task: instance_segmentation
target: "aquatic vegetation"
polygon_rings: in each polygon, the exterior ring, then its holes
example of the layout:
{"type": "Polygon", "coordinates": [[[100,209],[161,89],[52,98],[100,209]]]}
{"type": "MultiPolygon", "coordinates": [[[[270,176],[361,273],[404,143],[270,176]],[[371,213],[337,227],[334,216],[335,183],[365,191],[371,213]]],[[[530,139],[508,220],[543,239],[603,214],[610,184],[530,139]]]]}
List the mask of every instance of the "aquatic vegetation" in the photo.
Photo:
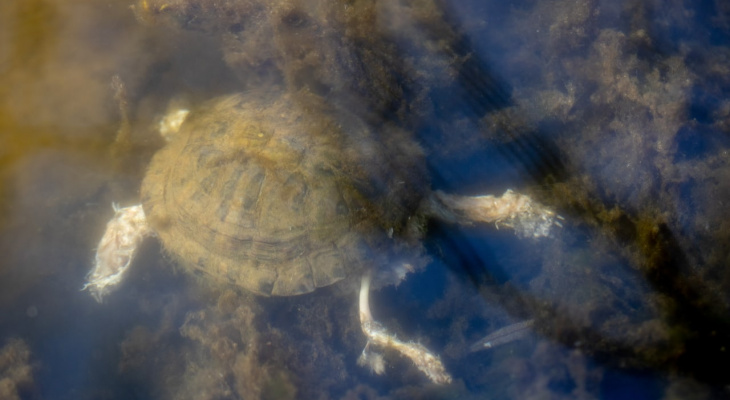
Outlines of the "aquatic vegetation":
{"type": "Polygon", "coordinates": [[[2,348],[0,348],[0,395],[3,399],[12,400],[21,399],[23,394],[33,387],[34,381],[34,367],[31,363],[31,353],[27,344],[22,339],[11,339],[6,341],[2,348]]]}

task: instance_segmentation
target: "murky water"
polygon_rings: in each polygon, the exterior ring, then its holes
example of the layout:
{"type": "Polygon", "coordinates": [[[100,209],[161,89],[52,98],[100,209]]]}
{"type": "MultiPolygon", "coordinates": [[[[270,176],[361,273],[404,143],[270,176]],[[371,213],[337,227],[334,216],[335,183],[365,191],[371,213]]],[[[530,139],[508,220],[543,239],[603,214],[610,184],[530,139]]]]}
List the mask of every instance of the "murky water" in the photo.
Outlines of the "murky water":
{"type": "Polygon", "coordinates": [[[436,1],[369,2],[279,1],[274,2],[13,0],[0,5],[0,398],[46,399],[401,398],[494,398],[707,399],[728,396],[730,353],[730,227],[725,218],[730,200],[730,8],[723,2],[582,1],[460,2],[436,1]],[[371,292],[372,314],[400,337],[420,342],[438,354],[454,380],[450,385],[435,385],[396,352],[385,352],[385,375],[376,375],[356,363],[367,340],[359,325],[356,283],[348,280],[302,296],[265,298],[186,274],[153,238],[144,242],[123,285],[99,304],[82,288],[114,202],[125,206],[139,203],[139,188],[150,159],[164,144],[156,125],[172,101],[194,107],[221,94],[280,88],[309,91],[355,113],[374,126],[393,126],[413,134],[425,151],[432,188],[465,195],[500,194],[509,187],[530,194],[563,215],[562,226],[547,238],[520,238],[503,226],[456,226],[431,220],[423,241],[431,260],[426,268],[399,284],[371,292]],[[469,352],[470,346],[496,329],[532,318],[532,329],[517,340],[489,350],[469,352]]]}

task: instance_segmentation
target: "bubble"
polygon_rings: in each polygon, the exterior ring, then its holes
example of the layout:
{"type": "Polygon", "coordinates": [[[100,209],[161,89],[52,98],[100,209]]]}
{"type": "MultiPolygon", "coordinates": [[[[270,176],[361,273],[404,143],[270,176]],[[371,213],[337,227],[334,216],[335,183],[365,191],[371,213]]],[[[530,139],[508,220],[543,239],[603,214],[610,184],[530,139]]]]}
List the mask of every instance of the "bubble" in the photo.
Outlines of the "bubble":
{"type": "Polygon", "coordinates": [[[33,306],[29,306],[26,310],[26,315],[30,318],[34,318],[38,315],[38,311],[37,307],[32,305],[33,306]]]}

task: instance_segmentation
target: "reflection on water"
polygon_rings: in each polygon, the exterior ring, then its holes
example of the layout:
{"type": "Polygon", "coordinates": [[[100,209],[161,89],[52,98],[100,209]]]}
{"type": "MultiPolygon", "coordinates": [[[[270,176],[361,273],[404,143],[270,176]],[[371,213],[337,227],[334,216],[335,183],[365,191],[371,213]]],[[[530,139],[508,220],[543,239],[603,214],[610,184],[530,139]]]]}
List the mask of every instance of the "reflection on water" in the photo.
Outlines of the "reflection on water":
{"type": "Polygon", "coordinates": [[[561,0],[511,3],[475,1],[288,2],[142,1],[131,10],[132,0],[14,0],[0,3],[0,294],[0,397],[5,398],[404,398],[715,398],[727,395],[730,334],[726,205],[729,197],[730,62],[730,8],[719,0],[697,6],[683,2],[561,0]],[[357,114],[374,126],[392,124],[415,134],[425,149],[433,188],[461,194],[502,193],[507,187],[529,192],[561,212],[564,227],[545,240],[518,239],[512,232],[490,226],[458,227],[431,221],[425,241],[432,263],[396,287],[386,287],[371,293],[372,313],[402,338],[414,338],[439,354],[455,383],[433,386],[406,359],[387,353],[385,375],[374,375],[356,364],[366,340],[360,330],[354,285],[333,285],[303,296],[264,298],[184,274],[153,239],[144,243],[122,288],[100,305],[80,290],[114,202],[125,206],[139,203],[139,186],[150,158],[163,144],[155,125],[172,100],[195,104],[225,93],[270,86],[309,91],[357,114]],[[470,346],[499,328],[533,318],[532,331],[518,340],[486,351],[469,352],[470,346]],[[118,74],[126,87],[132,144],[122,152],[113,145],[122,120],[111,83],[118,74]]]}

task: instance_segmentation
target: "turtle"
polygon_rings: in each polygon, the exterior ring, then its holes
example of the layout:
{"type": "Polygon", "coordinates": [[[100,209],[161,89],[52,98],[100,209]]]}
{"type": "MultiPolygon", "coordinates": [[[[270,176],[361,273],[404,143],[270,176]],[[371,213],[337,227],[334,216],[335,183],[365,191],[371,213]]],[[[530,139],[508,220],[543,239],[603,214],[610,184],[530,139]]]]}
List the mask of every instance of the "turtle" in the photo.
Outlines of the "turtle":
{"type": "Polygon", "coordinates": [[[180,118],[168,143],[153,156],[141,186],[141,205],[115,209],[116,213],[97,248],[96,261],[84,287],[99,301],[121,282],[141,239],[156,234],[165,250],[188,270],[204,278],[231,284],[263,296],[293,296],[307,293],[350,277],[362,277],[359,297],[361,326],[369,341],[362,359],[378,360],[366,351],[370,344],[395,348],[407,356],[435,383],[448,383],[451,379],[437,357],[420,345],[399,341],[372,318],[367,302],[371,279],[392,284],[426,263],[421,242],[426,218],[435,217],[455,222],[495,222],[514,227],[525,236],[546,236],[555,221],[555,213],[526,196],[507,191],[503,196],[460,197],[430,190],[423,151],[407,131],[384,123],[376,126],[306,90],[294,93],[235,93],[214,99],[197,110],[180,118]]]}

